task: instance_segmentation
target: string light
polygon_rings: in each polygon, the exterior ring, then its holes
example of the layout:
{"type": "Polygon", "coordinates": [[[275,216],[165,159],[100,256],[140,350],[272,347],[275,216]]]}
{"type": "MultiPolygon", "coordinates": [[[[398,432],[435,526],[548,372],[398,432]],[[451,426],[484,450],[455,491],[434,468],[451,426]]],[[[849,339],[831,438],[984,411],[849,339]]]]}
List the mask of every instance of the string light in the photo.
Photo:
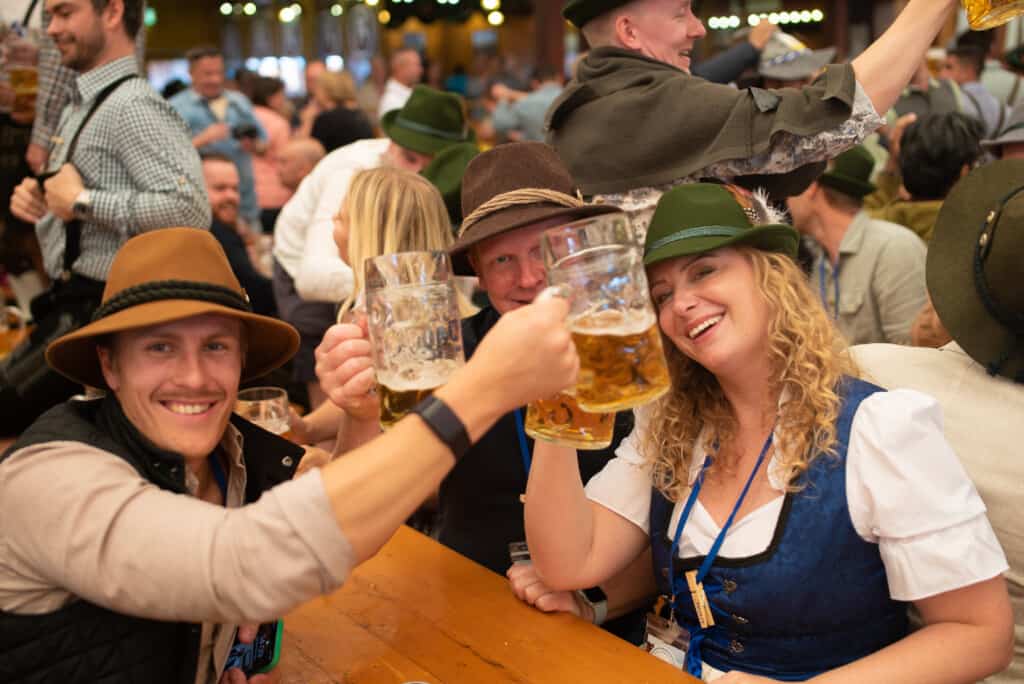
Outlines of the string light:
{"type": "MultiPolygon", "coordinates": [[[[769,23],[778,25],[807,24],[820,23],[824,21],[825,15],[822,10],[817,8],[812,10],[798,10],[779,12],[751,14],[747,17],[748,26],[756,26],[766,19],[769,23]]],[[[739,27],[735,20],[739,17],[732,16],[730,17],[713,17],[707,22],[710,29],[725,29],[739,27]],[[729,21],[728,25],[724,25],[722,21],[729,21]]]]}
{"type": "Polygon", "coordinates": [[[491,12],[487,15],[487,19],[488,23],[492,26],[501,26],[504,22],[505,18],[503,13],[496,10],[491,12]]]}

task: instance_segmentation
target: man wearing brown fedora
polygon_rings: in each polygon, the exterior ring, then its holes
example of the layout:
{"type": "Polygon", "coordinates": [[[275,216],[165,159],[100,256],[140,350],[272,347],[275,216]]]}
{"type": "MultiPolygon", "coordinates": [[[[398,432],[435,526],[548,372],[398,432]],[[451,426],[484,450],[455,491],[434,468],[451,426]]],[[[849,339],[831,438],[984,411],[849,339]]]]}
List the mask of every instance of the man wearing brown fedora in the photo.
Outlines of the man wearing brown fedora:
{"type": "Polygon", "coordinates": [[[870,217],[863,209],[863,198],[876,189],[870,180],[875,161],[865,147],[858,145],[834,159],[825,173],[804,192],[787,200],[793,225],[801,234],[809,237],[813,259],[811,279],[827,311],[849,344],[862,344],[876,342],[909,343],[912,320],[925,304],[925,243],[907,227],[870,217]]]}
{"type": "Polygon", "coordinates": [[[250,624],[239,639],[252,639],[252,624],[275,620],[306,600],[339,587],[355,565],[370,557],[438,485],[448,471],[508,410],[574,384],[579,361],[564,322],[569,306],[557,297],[515,311],[493,329],[466,367],[378,440],[289,482],[303,450],[232,414],[240,381],[257,377],[287,361],[298,345],[297,332],[285,323],[252,313],[222,249],[209,232],[173,227],[131,239],[114,259],[102,304],[92,323],[50,345],[47,360],[75,382],[108,389],[105,398],[64,403],[42,416],[0,460],[0,681],[66,682],[131,681],[188,683],[218,681],[239,624],[250,624]]]}
{"type": "Polygon", "coordinates": [[[1011,566],[1006,576],[1015,615],[1014,659],[1008,670],[985,680],[999,684],[1024,681],[1024,525],[1020,514],[1024,487],[1024,462],[1020,447],[1024,437],[1024,290],[1021,286],[1021,267],[1024,251],[1024,160],[998,161],[973,171],[955,186],[942,207],[928,251],[927,282],[934,309],[954,340],[938,350],[877,344],[854,347],[854,358],[866,377],[890,389],[907,388],[931,394],[942,404],[944,431],[982,497],[989,518],[1011,566]]]}
{"type": "Polygon", "coordinates": [[[632,212],[639,227],[645,228],[660,195],[671,186],[708,177],[737,180],[748,187],[765,187],[777,198],[800,192],[822,170],[819,164],[863,139],[884,122],[879,116],[892,106],[957,4],[957,0],[911,0],[887,31],[849,65],[826,66],[823,76],[808,88],[767,90],[753,88],[741,91],[691,76],[690,65],[695,44],[706,32],[690,0],[568,0],[562,15],[580,29],[592,48],[579,67],[576,77],[548,112],[548,139],[586,194],[632,212]],[[778,179],[777,175],[801,169],[791,177],[778,179]]]}
{"type": "MultiPolygon", "coordinates": [[[[450,250],[456,272],[477,276],[490,304],[462,323],[466,355],[472,355],[492,335],[495,326],[531,303],[546,286],[546,274],[540,254],[541,233],[547,229],[579,219],[617,211],[609,207],[589,205],[580,200],[573,180],[551,148],[544,143],[526,142],[501,145],[476,157],[468,166],[463,180],[462,199],[464,219],[458,239],[450,250]]],[[[439,491],[440,527],[437,538],[445,545],[498,573],[505,573],[511,564],[508,545],[525,540],[522,503],[532,452],[532,441],[523,430],[524,410],[518,406],[495,425],[443,481],[439,491]]],[[[320,383],[330,399],[346,410],[346,419],[339,443],[348,446],[359,441],[351,436],[377,434],[377,401],[365,399],[374,384],[370,347],[362,330],[354,325],[333,326],[317,351],[320,383]]],[[[626,411],[618,415],[612,446],[605,450],[581,452],[578,465],[584,482],[597,473],[612,456],[617,443],[631,430],[632,414],[626,411]]],[[[548,596],[539,603],[540,608],[580,611],[599,622],[606,607],[595,591],[590,602],[567,593],[548,596]]],[[[636,606],[624,601],[612,606],[612,618],[636,606]]],[[[540,583],[531,592],[542,589],[540,583]]]]}

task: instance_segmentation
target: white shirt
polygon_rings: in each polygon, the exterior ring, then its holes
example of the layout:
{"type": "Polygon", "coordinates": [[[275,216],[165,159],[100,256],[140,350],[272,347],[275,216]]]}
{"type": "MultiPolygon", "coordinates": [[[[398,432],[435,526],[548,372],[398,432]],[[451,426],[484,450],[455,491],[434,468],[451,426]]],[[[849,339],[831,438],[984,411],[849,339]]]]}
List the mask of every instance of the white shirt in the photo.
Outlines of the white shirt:
{"type": "Polygon", "coordinates": [[[380,99],[378,107],[378,115],[381,119],[388,111],[400,109],[405,105],[412,93],[412,88],[408,87],[392,78],[389,78],[385,85],[384,91],[380,99]]]}
{"type": "MultiPolygon", "coordinates": [[[[934,398],[907,389],[874,394],[863,401],[853,419],[846,462],[847,502],[853,526],[863,540],[878,544],[893,600],[914,601],[996,577],[1009,567],[985,513],[986,508],[950,446],[943,437],[941,411],[934,398]]],[[[648,533],[652,481],[651,471],[639,452],[646,412],[638,411],[635,431],[620,445],[613,460],[586,485],[587,498],[615,512],[648,533]]],[[[733,524],[720,551],[722,556],[747,558],[769,548],[784,500],[784,471],[773,456],[768,465],[769,482],[781,495],[733,524]]],[[[698,500],[686,525],[679,548],[680,558],[707,554],[720,530],[698,500]]],[[[704,461],[704,453],[697,449],[689,480],[693,484],[704,461]]],[[[675,505],[668,530],[673,534],[681,514],[683,503],[675,505]]]]}
{"type": "Polygon", "coordinates": [[[391,141],[387,138],[358,141],[333,151],[321,160],[309,175],[303,180],[293,196],[283,207],[275,225],[273,254],[284,270],[294,279],[296,291],[304,300],[337,303],[347,298],[354,287],[352,269],[338,256],[338,249],[333,239],[334,217],[338,214],[352,178],[358,171],[378,167],[391,141]]]}
{"type": "Polygon", "coordinates": [[[1009,560],[1010,570],[1006,575],[1015,618],[1014,660],[1009,669],[984,681],[994,684],[1024,683],[1024,527],[1021,516],[1021,504],[1024,499],[1024,459],[1021,446],[1024,442],[1024,386],[1002,377],[992,377],[954,342],[939,349],[917,348],[884,344],[861,345],[852,348],[851,353],[867,379],[883,386],[910,388],[935,396],[945,415],[944,432],[976,486],[988,510],[987,514],[1009,560]]]}

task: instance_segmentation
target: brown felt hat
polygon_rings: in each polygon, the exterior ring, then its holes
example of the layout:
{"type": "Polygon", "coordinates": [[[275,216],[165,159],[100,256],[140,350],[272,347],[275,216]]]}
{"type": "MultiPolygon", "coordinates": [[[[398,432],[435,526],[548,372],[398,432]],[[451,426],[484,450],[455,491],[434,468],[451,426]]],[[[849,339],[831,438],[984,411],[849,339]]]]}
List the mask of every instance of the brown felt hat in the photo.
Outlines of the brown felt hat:
{"type": "Polygon", "coordinates": [[[484,240],[506,232],[556,218],[564,219],[566,223],[596,215],[619,212],[613,206],[584,204],[569,172],[550,145],[538,142],[519,142],[498,146],[474,158],[466,169],[462,184],[462,206],[464,221],[458,238],[449,251],[452,257],[454,270],[461,275],[472,275],[473,271],[466,257],[470,247],[484,240]],[[533,190],[552,192],[551,198],[528,197],[528,192],[518,199],[508,193],[533,190]],[[489,209],[483,205],[499,200],[502,195],[509,198],[502,206],[489,209]]]}
{"type": "Polygon", "coordinates": [[[1024,383],[1024,289],[1021,276],[1021,264],[1024,257],[1024,160],[1014,159],[995,162],[976,169],[956,184],[943,203],[928,250],[926,274],[927,285],[936,313],[953,338],[966,353],[990,372],[1024,383]]]}
{"type": "Polygon", "coordinates": [[[46,358],[51,367],[75,382],[101,388],[106,386],[95,349],[97,341],[114,333],[167,323],[199,315],[213,313],[240,319],[247,328],[247,347],[241,380],[259,377],[284,364],[298,350],[299,338],[296,330],[282,321],[252,313],[248,297],[233,273],[223,249],[211,232],[192,228],[168,228],[145,233],[127,241],[117,253],[112,263],[100,305],[89,324],[57,339],[47,347],[46,358]]]}

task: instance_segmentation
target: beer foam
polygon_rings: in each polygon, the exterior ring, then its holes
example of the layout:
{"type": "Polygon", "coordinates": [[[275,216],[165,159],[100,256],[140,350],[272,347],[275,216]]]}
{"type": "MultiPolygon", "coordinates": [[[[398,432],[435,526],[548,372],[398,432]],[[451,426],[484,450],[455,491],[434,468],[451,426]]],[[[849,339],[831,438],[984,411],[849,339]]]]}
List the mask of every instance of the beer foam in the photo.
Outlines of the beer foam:
{"type": "Polygon", "coordinates": [[[397,372],[376,372],[376,378],[378,383],[396,392],[427,390],[433,390],[445,384],[453,372],[461,365],[453,360],[439,360],[434,362],[425,362],[414,368],[407,368],[397,372]]]}
{"type": "Polygon", "coordinates": [[[603,335],[622,336],[643,334],[656,324],[656,318],[652,311],[635,311],[627,312],[607,310],[595,313],[583,314],[573,319],[569,324],[571,332],[590,335],[603,335]]]}

